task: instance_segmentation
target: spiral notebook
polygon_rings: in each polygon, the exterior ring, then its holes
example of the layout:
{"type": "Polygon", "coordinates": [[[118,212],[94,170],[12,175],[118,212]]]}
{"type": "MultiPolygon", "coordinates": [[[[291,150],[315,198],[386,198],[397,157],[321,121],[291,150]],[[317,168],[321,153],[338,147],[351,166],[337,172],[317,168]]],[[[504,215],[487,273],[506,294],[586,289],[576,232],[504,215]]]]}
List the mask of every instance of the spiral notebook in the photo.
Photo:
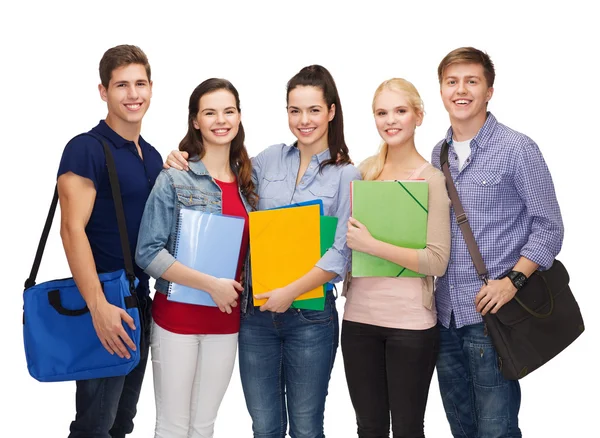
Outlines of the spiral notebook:
{"type": "MultiPolygon", "coordinates": [[[[178,218],[174,257],[181,263],[200,272],[220,278],[235,279],[240,253],[244,224],[244,219],[239,217],[208,213],[189,209],[181,209],[178,218]]],[[[217,307],[208,292],[170,282],[167,298],[171,301],[200,305],[217,307]]]]}

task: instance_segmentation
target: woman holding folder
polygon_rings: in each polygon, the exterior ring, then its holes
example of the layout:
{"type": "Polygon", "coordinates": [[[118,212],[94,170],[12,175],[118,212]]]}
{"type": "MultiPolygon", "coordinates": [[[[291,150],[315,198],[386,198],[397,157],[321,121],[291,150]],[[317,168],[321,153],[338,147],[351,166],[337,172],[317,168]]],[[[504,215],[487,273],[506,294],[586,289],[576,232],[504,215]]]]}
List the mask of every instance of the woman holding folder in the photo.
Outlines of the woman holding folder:
{"type": "Polygon", "coordinates": [[[382,83],[376,90],[372,106],[377,129],[383,141],[378,154],[367,159],[359,166],[364,180],[423,180],[428,183],[427,228],[426,248],[422,249],[403,248],[374,239],[365,225],[353,218],[349,219],[347,226],[347,243],[351,249],[385,259],[426,277],[349,277],[345,285],[346,300],[341,340],[346,376],[351,398],[356,414],[359,437],[389,437],[391,411],[393,435],[409,438],[424,438],[423,421],[429,388],[439,348],[439,336],[436,325],[436,314],[433,297],[433,277],[443,275],[448,264],[450,247],[449,201],[443,174],[426,161],[416,150],[414,139],[416,127],[421,125],[424,113],[422,100],[414,86],[404,79],[392,79],[382,83]]]}
{"type": "Polygon", "coordinates": [[[151,345],[156,407],[155,438],[212,437],[217,412],[231,377],[235,360],[240,322],[240,309],[237,302],[242,287],[237,280],[214,277],[188,267],[175,259],[179,213],[182,208],[241,217],[244,221],[239,258],[235,278],[239,280],[248,248],[248,213],[256,204],[255,188],[251,178],[252,166],[244,144],[245,135],[241,120],[239,95],[234,86],[226,80],[213,78],[202,82],[193,92],[189,101],[188,131],[178,148],[190,155],[189,172],[180,172],[173,169],[163,170],[158,177],[146,205],[141,224],[136,256],[136,263],[150,275],[157,279],[153,310],[151,345]],[[171,282],[207,292],[216,306],[207,306],[171,301],[167,297],[171,282]]]}
{"type": "MultiPolygon", "coordinates": [[[[295,298],[324,284],[340,281],[346,274],[350,259],[350,251],[346,244],[346,223],[350,215],[350,182],[361,178],[358,170],[351,164],[344,136],[342,109],[336,85],[328,70],[318,64],[302,68],[287,84],[287,107],[289,128],[297,140],[293,145],[278,144],[268,148],[253,158],[253,176],[259,197],[258,210],[277,208],[300,202],[318,199],[322,201],[325,215],[338,217],[334,244],[308,272],[288,285],[257,296],[256,299],[267,299],[266,303],[254,309],[251,296],[248,306],[242,309],[242,319],[239,341],[239,365],[246,404],[252,418],[254,437],[282,438],[286,436],[289,417],[290,437],[322,437],[326,394],[338,344],[339,329],[335,298],[331,290],[326,292],[324,311],[289,308],[295,298]]],[[[173,151],[166,162],[185,168],[186,164],[181,155],[173,151]]]]}

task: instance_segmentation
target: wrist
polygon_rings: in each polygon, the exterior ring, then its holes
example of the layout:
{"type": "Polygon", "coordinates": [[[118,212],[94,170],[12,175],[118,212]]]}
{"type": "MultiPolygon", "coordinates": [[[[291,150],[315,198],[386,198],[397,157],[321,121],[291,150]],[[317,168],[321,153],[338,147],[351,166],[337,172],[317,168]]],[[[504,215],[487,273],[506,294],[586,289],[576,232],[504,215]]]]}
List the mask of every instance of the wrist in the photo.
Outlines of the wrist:
{"type": "Polygon", "coordinates": [[[517,291],[524,287],[527,282],[527,277],[523,273],[518,271],[512,270],[507,274],[505,278],[508,279],[508,280],[513,287],[515,291],[517,291]]]}

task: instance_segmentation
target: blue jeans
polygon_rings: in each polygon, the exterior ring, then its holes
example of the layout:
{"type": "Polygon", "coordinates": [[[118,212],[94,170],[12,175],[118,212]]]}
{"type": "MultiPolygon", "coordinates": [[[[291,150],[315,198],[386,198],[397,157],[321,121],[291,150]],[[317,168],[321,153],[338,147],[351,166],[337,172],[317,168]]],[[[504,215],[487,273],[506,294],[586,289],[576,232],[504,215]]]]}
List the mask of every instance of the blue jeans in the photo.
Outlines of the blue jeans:
{"type": "Polygon", "coordinates": [[[76,381],[76,418],[71,424],[69,438],[123,438],[133,430],[133,420],[137,411],[136,407],[139,397],[145,371],[149,348],[151,321],[151,297],[139,298],[140,316],[141,320],[140,361],[137,367],[125,376],[76,381]]]}
{"type": "Polygon", "coordinates": [[[290,434],[291,438],[324,438],[323,424],[326,395],[338,345],[339,333],[338,315],[333,294],[328,292],[324,311],[289,309],[284,313],[261,312],[258,308],[252,309],[242,317],[239,339],[239,364],[242,384],[248,410],[252,418],[254,438],[285,438],[289,416],[290,434]]]}
{"type": "Polygon", "coordinates": [[[484,323],[469,325],[457,329],[453,317],[449,329],[438,323],[440,331],[440,350],[437,362],[437,373],[443,403],[453,436],[457,438],[518,438],[522,436],[518,424],[518,415],[521,397],[519,382],[504,379],[498,366],[497,354],[490,338],[485,331],[484,323]]]}

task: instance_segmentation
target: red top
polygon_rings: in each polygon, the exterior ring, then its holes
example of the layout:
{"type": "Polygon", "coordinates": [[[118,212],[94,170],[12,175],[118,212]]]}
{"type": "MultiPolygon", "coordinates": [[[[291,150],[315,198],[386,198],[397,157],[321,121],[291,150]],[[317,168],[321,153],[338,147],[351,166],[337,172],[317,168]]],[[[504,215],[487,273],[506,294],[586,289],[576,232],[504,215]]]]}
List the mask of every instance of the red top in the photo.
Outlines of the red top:
{"type": "MultiPolygon", "coordinates": [[[[232,308],[232,314],[222,313],[218,307],[203,306],[169,301],[165,294],[155,292],[152,312],[154,320],[160,327],[174,333],[183,334],[225,334],[238,333],[240,326],[240,304],[238,299],[238,306],[232,308]]],[[[229,183],[215,180],[222,191],[222,214],[243,217],[245,222],[236,278],[241,279],[241,273],[248,247],[249,234],[248,215],[240,196],[238,189],[237,181],[229,183]]]]}

